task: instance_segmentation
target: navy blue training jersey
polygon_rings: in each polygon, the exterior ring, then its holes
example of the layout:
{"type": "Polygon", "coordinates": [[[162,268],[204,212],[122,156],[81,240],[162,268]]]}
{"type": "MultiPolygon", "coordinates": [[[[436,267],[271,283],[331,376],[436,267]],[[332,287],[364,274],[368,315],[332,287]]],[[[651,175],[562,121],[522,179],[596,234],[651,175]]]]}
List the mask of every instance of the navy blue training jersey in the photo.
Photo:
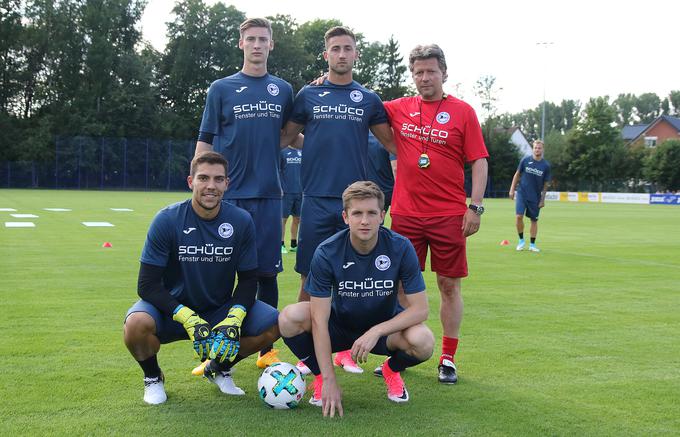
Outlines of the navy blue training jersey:
{"type": "Polygon", "coordinates": [[[287,147],[281,151],[281,158],[280,165],[282,189],[284,193],[293,194],[298,194],[302,192],[301,180],[302,150],[289,147],[287,147]]]}
{"type": "Polygon", "coordinates": [[[281,188],[278,171],[280,144],[280,132],[292,110],[293,94],[291,85],[278,77],[267,74],[262,77],[253,77],[240,72],[213,82],[209,90],[201,124],[200,131],[215,135],[213,142],[214,150],[222,153],[229,162],[229,186],[224,198],[236,199],[251,198],[281,198],[281,188]]]}
{"type": "Polygon", "coordinates": [[[392,193],[394,185],[394,177],[390,160],[390,154],[375,137],[372,133],[369,132],[368,145],[368,157],[369,157],[367,169],[367,180],[375,182],[385,194],[387,196],[392,193]]]}
{"type": "Polygon", "coordinates": [[[223,200],[218,216],[209,222],[201,218],[194,212],[190,199],[169,206],[158,212],[150,226],[140,260],[144,263],[165,268],[163,284],[179,302],[198,312],[212,310],[222,305],[231,298],[235,282],[236,272],[257,269],[257,260],[254,225],[251,217],[247,212],[223,200]]]}
{"type": "Polygon", "coordinates": [[[520,173],[520,177],[519,189],[526,200],[538,202],[545,183],[551,181],[551,171],[549,162],[544,159],[537,161],[531,155],[522,159],[519,164],[517,169],[520,173]]]}
{"type": "Polygon", "coordinates": [[[370,126],[387,122],[387,116],[380,98],[373,92],[360,85],[355,81],[348,85],[334,85],[326,80],[322,86],[305,86],[298,94],[295,99],[291,120],[305,126],[304,157],[301,176],[303,193],[308,196],[331,197],[341,197],[345,188],[353,182],[366,179],[368,130],[370,126]]]}
{"type": "Polygon", "coordinates": [[[314,253],[308,278],[305,284],[305,290],[313,297],[332,297],[332,312],[343,325],[353,330],[365,331],[376,325],[392,318],[397,314],[398,304],[397,294],[399,281],[402,281],[405,293],[409,294],[425,291],[425,285],[415,250],[408,239],[388,229],[380,226],[377,245],[369,255],[358,254],[351,245],[349,228],[337,233],[320,244],[314,253]]]}

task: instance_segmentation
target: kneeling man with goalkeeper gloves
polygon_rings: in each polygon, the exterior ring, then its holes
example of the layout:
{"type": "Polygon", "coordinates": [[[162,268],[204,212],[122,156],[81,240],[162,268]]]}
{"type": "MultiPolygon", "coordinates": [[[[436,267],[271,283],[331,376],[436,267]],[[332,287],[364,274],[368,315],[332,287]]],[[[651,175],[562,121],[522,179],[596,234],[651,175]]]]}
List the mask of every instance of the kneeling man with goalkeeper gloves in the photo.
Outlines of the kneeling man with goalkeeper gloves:
{"type": "Polygon", "coordinates": [[[228,185],[227,162],[220,153],[206,152],[193,158],[188,184],[192,191],[192,199],[169,206],[159,211],[150,226],[142,253],[138,284],[139,300],[127,311],[124,327],[124,340],[127,347],[144,372],[144,401],[150,404],[165,403],[164,376],[158,364],[157,355],[161,344],[189,338],[192,343],[196,358],[210,361],[203,374],[225,394],[238,395],[245,394],[232,380],[232,367],[239,361],[279,339],[277,309],[255,299],[257,288],[257,256],[254,224],[248,212],[222,200],[228,185]]]}

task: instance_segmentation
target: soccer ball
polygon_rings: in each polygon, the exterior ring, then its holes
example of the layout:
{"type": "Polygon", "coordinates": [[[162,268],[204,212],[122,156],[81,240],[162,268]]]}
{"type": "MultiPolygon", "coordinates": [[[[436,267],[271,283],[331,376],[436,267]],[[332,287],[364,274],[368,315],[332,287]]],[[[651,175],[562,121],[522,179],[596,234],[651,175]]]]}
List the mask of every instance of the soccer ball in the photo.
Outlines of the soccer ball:
{"type": "Polygon", "coordinates": [[[258,393],[263,402],[269,407],[275,409],[288,409],[295,408],[302,399],[306,389],[304,378],[295,366],[284,362],[279,362],[273,364],[265,369],[258,380],[258,393]]]}

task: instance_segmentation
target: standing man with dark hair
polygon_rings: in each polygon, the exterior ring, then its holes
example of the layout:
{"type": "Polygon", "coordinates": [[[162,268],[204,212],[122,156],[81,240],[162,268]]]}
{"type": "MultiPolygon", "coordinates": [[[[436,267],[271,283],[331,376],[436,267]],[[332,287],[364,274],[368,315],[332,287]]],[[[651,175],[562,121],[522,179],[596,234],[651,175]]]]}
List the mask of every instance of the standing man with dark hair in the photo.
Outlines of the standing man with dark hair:
{"type": "MultiPolygon", "coordinates": [[[[355,35],[346,27],[333,27],[326,32],[324,57],[329,64],[329,76],[321,85],[304,87],[296,96],[293,112],[284,130],[283,143],[305,129],[304,156],[301,175],[303,196],[295,271],[301,274],[301,286],[299,300],[306,301],[310,298],[303,286],[308,275],[313,254],[317,246],[327,238],[347,227],[342,218],[342,193],[349,184],[359,180],[366,180],[366,168],[368,164],[368,133],[370,129],[383,144],[393,144],[392,133],[380,98],[374,93],[354,81],[352,73],[354,64],[358,57],[355,35]]],[[[359,373],[363,371],[351,358],[348,350],[335,356],[335,364],[341,366],[348,372],[359,373]]]]}
{"type": "Polygon", "coordinates": [[[304,289],[312,296],[310,302],[301,302],[285,307],[280,316],[280,328],[286,343],[296,356],[305,361],[315,376],[314,391],[309,403],[322,407],[324,416],[343,415],[342,395],[336,380],[331,357],[332,352],[350,348],[352,358],[365,363],[369,353],[391,356],[382,366],[382,373],[386,386],[388,399],[394,402],[407,402],[410,397],[399,372],[431,358],[434,340],[433,333],[423,324],[429,313],[424,281],[413,246],[407,239],[381,226],[384,215],[384,196],[375,182],[359,181],[350,185],[343,193],[343,218],[348,228],[337,233],[316,248],[304,289]],[[404,310],[398,303],[398,286],[401,282],[408,307],[404,310]]]}
{"type": "Polygon", "coordinates": [[[440,317],[443,328],[442,353],[440,357],[438,378],[441,383],[452,384],[457,382],[457,371],[454,358],[457,348],[463,309],[461,278],[468,276],[466,253],[466,238],[479,230],[481,216],[484,210],[482,203],[486,184],[488,167],[486,159],[488,155],[475,112],[467,103],[444,93],[443,84],[447,77],[447,67],[443,51],[436,44],[415,47],[409,55],[409,67],[419,95],[414,97],[405,97],[384,104],[396,136],[398,172],[392,201],[392,230],[411,239],[419,258],[420,267],[424,270],[428,247],[431,253],[431,268],[436,274],[441,298],[440,317]],[[464,182],[464,165],[471,162],[472,174],[471,204],[467,206],[464,182]]]}
{"type": "Polygon", "coordinates": [[[545,195],[551,179],[551,167],[548,161],[543,158],[544,142],[536,139],[533,143],[532,155],[522,159],[513,178],[509,192],[510,199],[514,199],[516,203],[516,226],[519,238],[516,250],[520,251],[525,248],[524,231],[524,214],[531,220],[530,233],[530,242],[529,251],[540,252],[535,243],[538,229],[538,217],[541,209],[545,204],[545,195]],[[519,181],[519,189],[515,190],[519,181]]]}
{"type": "Polygon", "coordinates": [[[254,223],[247,212],[221,199],[228,186],[227,161],[219,153],[207,152],[193,158],[188,184],[192,191],[192,199],[165,207],[158,213],[151,224],[141,256],[138,283],[138,293],[141,299],[128,310],[124,324],[124,343],[144,372],[144,402],[151,404],[165,403],[164,377],[157,360],[160,345],[189,338],[198,359],[212,358],[213,362],[206,370],[206,375],[224,394],[237,395],[245,393],[233,383],[231,369],[237,362],[279,338],[276,309],[255,299],[257,286],[256,273],[257,264],[254,223]],[[237,274],[239,284],[234,287],[237,274]]]}
{"type": "Polygon", "coordinates": [[[285,239],[286,225],[288,217],[292,216],[290,231],[290,247],[292,252],[297,252],[297,239],[300,220],[300,213],[302,198],[302,190],[300,178],[300,174],[302,161],[302,150],[294,148],[289,146],[281,151],[281,163],[280,168],[283,193],[281,250],[283,254],[289,253],[285,245],[285,239]]]}
{"type": "MultiPolygon", "coordinates": [[[[276,308],[278,304],[277,274],[282,271],[281,252],[279,243],[281,234],[281,187],[279,176],[280,132],[292,109],[293,94],[291,85],[280,78],[267,74],[267,62],[270,51],[274,48],[271,23],[262,17],[245,20],[240,26],[239,48],[243,51],[244,61],[240,72],[214,82],[209,89],[195,154],[210,150],[220,151],[230,162],[230,186],[224,198],[249,212],[254,220],[257,238],[258,280],[258,298],[276,308]]],[[[261,369],[278,360],[276,351],[268,344],[260,353],[257,364],[261,369]]]]}

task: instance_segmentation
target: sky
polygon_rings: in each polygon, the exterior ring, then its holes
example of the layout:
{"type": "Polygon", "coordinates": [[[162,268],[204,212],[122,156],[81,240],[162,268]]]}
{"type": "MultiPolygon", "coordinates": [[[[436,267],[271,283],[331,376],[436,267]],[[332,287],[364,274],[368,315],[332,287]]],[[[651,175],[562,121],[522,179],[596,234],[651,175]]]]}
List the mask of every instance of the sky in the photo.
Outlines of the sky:
{"type": "MultiPolygon", "coordinates": [[[[419,44],[437,43],[443,50],[447,60],[449,78],[443,89],[466,100],[483,116],[479,99],[475,96],[474,85],[483,75],[496,77],[498,113],[520,111],[537,107],[544,99],[558,103],[563,99],[575,99],[585,103],[591,97],[608,95],[613,99],[620,93],[654,92],[663,98],[672,90],[680,90],[680,60],[677,49],[680,1],[581,0],[557,1],[514,0],[500,1],[478,0],[418,1],[344,0],[331,3],[305,0],[236,0],[222,2],[234,6],[248,17],[269,16],[279,14],[290,15],[299,24],[316,19],[337,19],[355,31],[363,33],[367,40],[385,43],[393,35],[398,42],[406,63],[410,49],[419,44]]],[[[165,23],[172,20],[173,0],[149,0],[141,22],[143,37],[161,52],[166,45],[165,23]]],[[[217,0],[204,0],[210,5],[217,0]]]]}

